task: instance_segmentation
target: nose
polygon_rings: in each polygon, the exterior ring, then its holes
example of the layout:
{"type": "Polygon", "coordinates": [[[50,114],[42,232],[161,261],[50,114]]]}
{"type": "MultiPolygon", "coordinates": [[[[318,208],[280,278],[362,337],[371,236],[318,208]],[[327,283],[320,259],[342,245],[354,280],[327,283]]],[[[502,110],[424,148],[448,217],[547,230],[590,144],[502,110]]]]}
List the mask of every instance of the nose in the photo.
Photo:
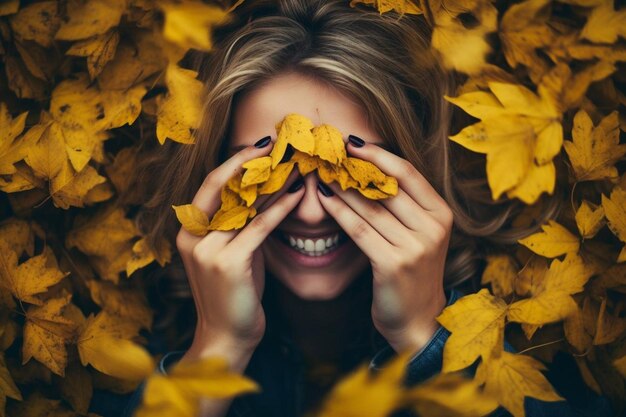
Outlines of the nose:
{"type": "Polygon", "coordinates": [[[304,185],[305,191],[303,196],[299,203],[294,209],[290,215],[292,219],[305,224],[313,228],[317,227],[321,227],[324,223],[328,223],[332,218],[327,212],[320,201],[320,198],[325,198],[318,195],[318,185],[319,179],[315,171],[308,174],[304,178],[304,185]]]}

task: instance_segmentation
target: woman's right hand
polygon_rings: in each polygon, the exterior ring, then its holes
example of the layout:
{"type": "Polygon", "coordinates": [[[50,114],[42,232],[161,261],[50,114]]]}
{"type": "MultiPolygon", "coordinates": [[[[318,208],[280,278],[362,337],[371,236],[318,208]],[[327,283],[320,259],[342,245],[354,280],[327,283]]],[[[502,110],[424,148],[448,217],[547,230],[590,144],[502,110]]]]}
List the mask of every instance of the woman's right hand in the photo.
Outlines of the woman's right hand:
{"type": "MultiPolygon", "coordinates": [[[[295,167],[282,189],[271,195],[259,196],[254,204],[258,214],[242,229],[226,231],[211,231],[204,237],[194,236],[181,227],[177,236],[176,243],[184,265],[196,307],[198,318],[193,342],[185,357],[189,359],[199,359],[214,354],[229,355],[232,362],[238,357],[251,355],[263,336],[265,329],[265,316],[261,304],[265,280],[264,261],[259,247],[266,238],[295,207],[303,195],[303,187],[293,193],[285,192],[299,176],[295,167]]],[[[221,205],[221,190],[232,176],[243,171],[242,164],[249,160],[268,155],[274,144],[270,143],[259,149],[251,145],[237,153],[208,174],[192,202],[211,218],[221,205]]]]}

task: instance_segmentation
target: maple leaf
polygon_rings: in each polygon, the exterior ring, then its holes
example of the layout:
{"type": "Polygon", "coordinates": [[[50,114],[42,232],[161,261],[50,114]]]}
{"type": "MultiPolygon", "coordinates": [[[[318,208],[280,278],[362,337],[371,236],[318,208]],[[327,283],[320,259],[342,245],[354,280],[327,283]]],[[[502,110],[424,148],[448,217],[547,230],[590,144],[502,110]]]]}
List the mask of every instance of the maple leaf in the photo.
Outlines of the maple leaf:
{"type": "Polygon", "coordinates": [[[115,30],[111,30],[107,32],[79,42],[74,43],[66,52],[67,55],[82,56],[87,58],[87,67],[89,75],[92,80],[96,78],[102,71],[107,63],[114,58],[120,38],[119,32],[115,30]]]}
{"type": "Polygon", "coordinates": [[[549,219],[548,223],[541,226],[543,232],[539,232],[517,241],[532,251],[540,255],[551,258],[571,252],[578,252],[580,245],[579,238],[573,234],[566,228],[555,221],[549,219]]]}
{"type": "Polygon", "coordinates": [[[172,207],[174,210],[179,221],[188,232],[198,236],[202,236],[206,235],[209,229],[209,220],[207,214],[205,213],[195,206],[191,204],[177,206],[173,205],[172,207]]]}
{"type": "Polygon", "coordinates": [[[613,2],[609,0],[603,0],[598,6],[593,8],[580,35],[581,39],[587,39],[596,43],[612,43],[616,42],[618,37],[626,38],[626,10],[621,10],[616,12],[613,8],[613,2]]]}
{"type": "Polygon", "coordinates": [[[583,200],[580,206],[576,212],[575,218],[580,235],[584,238],[587,239],[593,238],[604,225],[604,210],[602,206],[599,206],[589,202],[587,200],[583,200]]]}
{"type": "Polygon", "coordinates": [[[260,185],[257,191],[259,195],[271,194],[280,190],[287,180],[296,163],[296,162],[292,160],[283,163],[279,163],[270,173],[269,177],[264,183],[260,185]]]}
{"type": "Polygon", "coordinates": [[[259,386],[253,381],[244,376],[230,370],[226,360],[219,357],[209,357],[201,361],[182,361],[171,367],[166,375],[153,375],[147,380],[143,397],[143,402],[134,416],[139,417],[165,417],[169,416],[194,417],[198,415],[198,404],[201,397],[216,398],[224,398],[247,393],[259,391],[259,386]]]}
{"type": "Polygon", "coordinates": [[[250,185],[262,183],[269,179],[271,172],[272,157],[268,156],[253,159],[242,164],[242,168],[246,169],[241,180],[240,185],[242,187],[246,187],[250,185]]]}
{"type": "Polygon", "coordinates": [[[26,261],[18,265],[18,256],[8,245],[6,241],[0,239],[0,285],[10,291],[18,300],[33,304],[40,305],[44,302],[34,296],[45,291],[51,286],[62,280],[68,274],[60,271],[56,265],[56,261],[50,249],[46,248],[41,254],[30,258],[26,261]]]}
{"type": "Polygon", "coordinates": [[[129,340],[137,331],[136,325],[124,319],[117,318],[102,310],[96,317],[92,315],[88,318],[78,338],[77,345],[81,363],[85,366],[89,364],[98,370],[108,375],[129,380],[140,380],[151,374],[154,369],[154,363],[152,358],[144,348],[129,340]]]}
{"type": "Polygon", "coordinates": [[[113,315],[116,315],[124,319],[134,321],[143,327],[147,329],[151,328],[153,313],[148,304],[144,293],[136,289],[124,288],[115,285],[109,282],[98,281],[94,280],[89,280],[85,282],[89,289],[92,300],[98,305],[113,315]]]}
{"type": "Polygon", "coordinates": [[[517,276],[517,268],[512,258],[507,255],[487,255],[487,265],[482,276],[481,283],[484,284],[491,283],[493,294],[501,298],[507,296],[513,292],[513,284],[515,283],[517,276]]]}
{"type": "Polygon", "coordinates": [[[68,6],[67,11],[67,16],[56,33],[55,38],[59,40],[76,40],[83,39],[102,34],[119,24],[122,16],[127,6],[127,0],[90,0],[84,1],[76,0],[72,0],[68,6]]]}
{"type": "MultiPolygon", "coordinates": [[[[621,241],[626,243],[626,190],[618,185],[613,188],[609,199],[602,193],[602,203],[609,228],[621,241]]],[[[626,259],[626,244],[622,249],[618,259],[626,259]]]]}
{"type": "Polygon", "coordinates": [[[563,325],[564,333],[567,340],[578,352],[582,353],[591,347],[593,337],[595,333],[595,324],[596,316],[590,306],[590,301],[589,297],[585,297],[583,301],[583,305],[582,309],[578,306],[569,316],[565,318],[563,325]]]}
{"type": "Polygon", "coordinates": [[[402,384],[406,371],[406,363],[412,352],[407,351],[400,354],[373,375],[367,366],[363,365],[336,384],[322,406],[320,417],[351,416],[360,416],[381,417],[389,415],[393,410],[403,405],[405,397],[405,389],[402,384]]]}
{"type": "Polygon", "coordinates": [[[325,124],[312,128],[312,132],[315,142],[314,154],[318,156],[321,159],[329,162],[334,165],[341,164],[346,161],[347,156],[341,132],[336,128],[330,125],[325,124]]]}
{"type": "Polygon", "coordinates": [[[18,257],[25,253],[32,257],[34,254],[34,232],[30,222],[13,217],[12,217],[0,223],[0,239],[6,242],[8,246],[18,257]]]}
{"type": "Polygon", "coordinates": [[[163,241],[161,248],[157,249],[150,247],[146,240],[142,238],[133,244],[131,259],[126,263],[126,273],[129,278],[135,271],[148,265],[154,261],[157,261],[162,267],[171,260],[171,249],[168,241],[164,240],[163,241]]]}
{"type": "Polygon", "coordinates": [[[77,362],[71,362],[66,369],[64,378],[59,378],[58,383],[58,387],[62,397],[71,405],[74,410],[83,415],[87,415],[89,407],[93,394],[93,386],[92,377],[88,369],[82,366],[77,362]]]}
{"type": "Polygon", "coordinates": [[[195,1],[191,1],[180,4],[172,2],[164,2],[158,5],[163,10],[165,19],[163,30],[163,34],[166,39],[177,44],[185,49],[195,49],[208,51],[212,49],[212,27],[226,23],[230,20],[228,12],[215,5],[210,5],[195,1]]]}
{"type": "Polygon", "coordinates": [[[11,116],[5,103],[0,103],[0,175],[14,174],[16,171],[14,164],[24,158],[25,154],[22,140],[15,140],[22,132],[24,128],[26,119],[28,112],[24,112],[14,119],[11,116]]]}
{"type": "Polygon", "coordinates": [[[601,345],[610,343],[623,335],[626,328],[626,319],[618,317],[609,313],[607,310],[607,298],[603,298],[597,320],[596,327],[596,331],[593,340],[593,345],[601,345]]]}
{"type": "Polygon", "coordinates": [[[494,349],[503,350],[503,333],[507,308],[506,304],[500,299],[492,296],[487,289],[482,289],[477,293],[468,295],[461,298],[451,306],[446,307],[436,319],[439,323],[452,333],[444,346],[443,363],[443,372],[451,372],[465,368],[481,357],[485,360],[490,358],[494,349]]]}
{"type": "Polygon", "coordinates": [[[542,363],[528,356],[502,351],[500,355],[481,362],[478,367],[475,378],[478,383],[485,383],[485,392],[495,397],[502,406],[512,413],[514,417],[525,417],[524,400],[526,396],[546,401],[557,401],[564,400],[557,393],[540,371],[546,369],[542,363]]]}
{"type": "Polygon", "coordinates": [[[507,314],[508,320],[536,325],[540,325],[561,320],[573,313],[577,307],[571,295],[583,291],[583,287],[593,274],[593,270],[586,265],[582,258],[573,252],[568,252],[564,260],[554,259],[540,281],[532,291],[532,297],[518,301],[510,305],[507,314]]]}
{"type": "Polygon", "coordinates": [[[607,179],[614,179],[618,177],[618,173],[614,165],[626,152],[626,145],[619,145],[618,113],[614,111],[603,119],[594,129],[592,120],[583,109],[576,113],[572,130],[573,141],[564,141],[564,148],[569,157],[577,180],[584,181],[607,179]]]}
{"type": "Polygon", "coordinates": [[[191,131],[199,126],[202,106],[201,96],[202,92],[202,83],[196,79],[197,72],[179,67],[175,65],[168,65],[165,76],[168,89],[167,96],[163,99],[159,96],[158,105],[156,133],[159,143],[163,144],[167,138],[187,145],[195,142],[191,131]]]}
{"type": "Polygon", "coordinates": [[[24,342],[22,350],[22,364],[26,363],[33,357],[57,375],[63,376],[67,362],[67,353],[65,344],[73,338],[77,325],[63,316],[63,311],[70,301],[72,294],[67,294],[62,297],[48,300],[42,306],[31,306],[26,312],[26,322],[24,326],[24,342]]]}
{"type": "Polygon", "coordinates": [[[16,385],[6,365],[4,352],[0,352],[0,415],[4,416],[4,407],[2,402],[6,401],[6,397],[12,398],[16,400],[22,401],[22,396],[20,391],[16,385]]]}
{"type": "Polygon", "coordinates": [[[457,417],[484,416],[495,410],[499,404],[494,399],[482,392],[474,380],[469,380],[457,374],[439,374],[432,378],[412,389],[407,393],[413,408],[420,416],[438,417],[459,416],[457,417]]]}

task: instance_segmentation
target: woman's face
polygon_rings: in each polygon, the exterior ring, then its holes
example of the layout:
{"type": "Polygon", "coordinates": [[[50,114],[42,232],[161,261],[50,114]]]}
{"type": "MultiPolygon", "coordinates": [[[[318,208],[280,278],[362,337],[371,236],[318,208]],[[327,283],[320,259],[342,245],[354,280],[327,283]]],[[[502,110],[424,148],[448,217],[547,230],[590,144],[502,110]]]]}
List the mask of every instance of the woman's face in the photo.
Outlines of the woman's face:
{"type": "MultiPolygon", "coordinates": [[[[261,246],[267,270],[296,295],[303,299],[314,300],[327,300],[337,297],[358,276],[369,266],[369,260],[341,229],[335,219],[327,213],[320,202],[317,190],[318,178],[315,171],[305,176],[304,181],[305,192],[300,202],[261,246]],[[338,244],[329,247],[326,254],[318,255],[321,251],[311,253],[310,249],[321,248],[321,240],[331,243],[335,240],[339,233],[338,244]],[[304,249],[292,248],[289,241],[304,244],[304,249]]],[[[288,73],[277,76],[243,96],[235,105],[229,155],[267,135],[276,136],[275,125],[290,113],[298,113],[311,119],[314,125],[329,124],[339,129],[344,135],[345,143],[348,135],[353,134],[371,143],[383,145],[383,141],[377,133],[368,126],[363,110],[354,100],[314,79],[297,73],[288,73]]]]}

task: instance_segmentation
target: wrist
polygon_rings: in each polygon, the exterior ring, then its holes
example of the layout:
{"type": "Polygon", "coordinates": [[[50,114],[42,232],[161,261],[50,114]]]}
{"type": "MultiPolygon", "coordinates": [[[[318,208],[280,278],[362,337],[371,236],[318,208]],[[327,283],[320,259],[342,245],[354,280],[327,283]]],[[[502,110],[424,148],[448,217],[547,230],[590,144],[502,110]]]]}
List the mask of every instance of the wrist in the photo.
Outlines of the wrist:
{"type": "Polygon", "coordinates": [[[195,339],[191,346],[183,356],[181,361],[199,361],[211,357],[221,357],[227,360],[231,370],[242,374],[248,364],[257,345],[251,345],[242,343],[238,343],[225,337],[215,337],[207,341],[195,339]]]}

